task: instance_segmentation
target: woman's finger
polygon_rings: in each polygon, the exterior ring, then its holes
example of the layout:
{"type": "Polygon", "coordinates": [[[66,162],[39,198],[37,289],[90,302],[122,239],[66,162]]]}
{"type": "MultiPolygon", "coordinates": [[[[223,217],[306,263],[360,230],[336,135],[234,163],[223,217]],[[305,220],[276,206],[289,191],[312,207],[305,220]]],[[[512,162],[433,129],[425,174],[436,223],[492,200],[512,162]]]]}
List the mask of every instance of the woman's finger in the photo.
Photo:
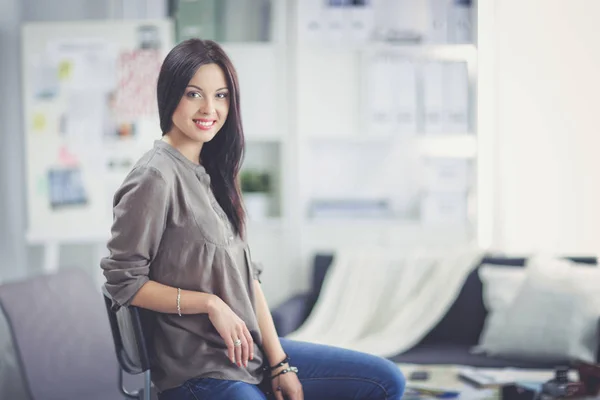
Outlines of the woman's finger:
{"type": "Polygon", "coordinates": [[[230,337],[229,337],[225,339],[225,344],[226,342],[228,356],[229,360],[233,363],[235,363],[235,357],[234,340],[230,337]]]}
{"type": "Polygon", "coordinates": [[[242,367],[242,348],[241,341],[236,335],[233,339],[235,356],[235,362],[238,366],[242,367]]]}
{"type": "Polygon", "coordinates": [[[249,354],[249,360],[252,360],[254,357],[254,342],[252,337],[247,327],[246,328],[245,326],[243,331],[246,338],[248,344],[249,354]]]}
{"type": "Polygon", "coordinates": [[[247,364],[249,356],[249,349],[248,342],[244,333],[244,328],[240,328],[238,334],[239,339],[240,337],[241,345],[241,349],[242,353],[241,358],[242,366],[247,367],[247,364]]]}
{"type": "Polygon", "coordinates": [[[276,400],[284,400],[283,393],[281,389],[278,385],[274,385],[273,389],[274,391],[274,395],[276,400]]]}

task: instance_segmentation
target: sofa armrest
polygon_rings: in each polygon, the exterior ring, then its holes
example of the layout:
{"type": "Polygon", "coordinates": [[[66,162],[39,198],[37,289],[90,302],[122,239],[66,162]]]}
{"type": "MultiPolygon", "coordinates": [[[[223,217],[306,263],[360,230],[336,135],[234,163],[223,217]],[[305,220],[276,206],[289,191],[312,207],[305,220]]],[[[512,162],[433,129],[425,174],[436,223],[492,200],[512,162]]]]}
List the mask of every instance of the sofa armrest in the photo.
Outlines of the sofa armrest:
{"type": "Polygon", "coordinates": [[[314,295],[310,293],[301,293],[290,298],[271,311],[272,317],[279,336],[283,337],[296,330],[301,326],[308,316],[311,311],[315,301],[314,295]]]}

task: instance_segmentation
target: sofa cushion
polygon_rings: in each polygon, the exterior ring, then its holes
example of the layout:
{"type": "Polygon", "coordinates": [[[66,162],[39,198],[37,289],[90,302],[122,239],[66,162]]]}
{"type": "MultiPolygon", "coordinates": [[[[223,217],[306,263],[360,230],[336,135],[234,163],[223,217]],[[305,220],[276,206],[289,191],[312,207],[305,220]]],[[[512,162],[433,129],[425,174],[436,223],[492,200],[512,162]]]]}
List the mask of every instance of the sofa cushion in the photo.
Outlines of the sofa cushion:
{"type": "Polygon", "coordinates": [[[518,356],[522,358],[538,360],[553,360],[568,359],[595,362],[598,345],[598,321],[600,317],[600,297],[597,292],[600,285],[600,270],[596,268],[582,268],[579,264],[564,260],[546,257],[534,257],[529,262],[522,284],[505,290],[512,290],[513,300],[492,312],[486,324],[479,349],[493,355],[518,356]]]}
{"type": "MultiPolygon", "coordinates": [[[[468,276],[462,289],[454,303],[443,318],[420,343],[422,344],[449,343],[474,346],[478,343],[488,312],[484,305],[482,281],[479,277],[477,268],[468,276]]],[[[520,268],[524,267],[527,258],[515,258],[487,256],[482,259],[481,264],[520,268]]],[[[593,257],[568,257],[572,261],[581,264],[596,265],[597,260],[593,257]]]]}

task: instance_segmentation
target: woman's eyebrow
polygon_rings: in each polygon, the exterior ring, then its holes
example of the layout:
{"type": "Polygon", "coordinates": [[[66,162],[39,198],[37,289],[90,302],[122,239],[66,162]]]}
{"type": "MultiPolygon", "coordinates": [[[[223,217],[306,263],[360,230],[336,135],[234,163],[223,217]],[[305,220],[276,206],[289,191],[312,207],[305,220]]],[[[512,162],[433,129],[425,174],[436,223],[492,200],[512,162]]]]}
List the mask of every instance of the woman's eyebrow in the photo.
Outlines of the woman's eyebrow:
{"type": "MultiPolygon", "coordinates": [[[[202,92],[203,92],[203,89],[195,85],[189,85],[186,87],[191,87],[196,89],[202,92]]],[[[217,91],[224,90],[224,89],[227,90],[229,89],[227,87],[224,87],[217,89],[217,91]]]]}

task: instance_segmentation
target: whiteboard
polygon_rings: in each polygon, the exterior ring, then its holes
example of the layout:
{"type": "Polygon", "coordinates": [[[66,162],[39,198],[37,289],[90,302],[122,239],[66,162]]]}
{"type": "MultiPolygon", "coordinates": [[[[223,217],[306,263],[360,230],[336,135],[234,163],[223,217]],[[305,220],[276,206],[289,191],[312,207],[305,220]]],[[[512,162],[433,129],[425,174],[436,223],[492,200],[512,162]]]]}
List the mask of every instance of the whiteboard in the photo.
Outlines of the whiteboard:
{"type": "Polygon", "coordinates": [[[152,146],[152,142],[161,137],[156,100],[156,81],[163,59],[174,44],[172,24],[170,20],[141,20],[137,21],[98,21],[29,23],[24,25],[22,47],[24,120],[28,226],[27,235],[29,243],[103,241],[109,237],[112,220],[112,200],[114,193],[138,158],[152,146]]]}

